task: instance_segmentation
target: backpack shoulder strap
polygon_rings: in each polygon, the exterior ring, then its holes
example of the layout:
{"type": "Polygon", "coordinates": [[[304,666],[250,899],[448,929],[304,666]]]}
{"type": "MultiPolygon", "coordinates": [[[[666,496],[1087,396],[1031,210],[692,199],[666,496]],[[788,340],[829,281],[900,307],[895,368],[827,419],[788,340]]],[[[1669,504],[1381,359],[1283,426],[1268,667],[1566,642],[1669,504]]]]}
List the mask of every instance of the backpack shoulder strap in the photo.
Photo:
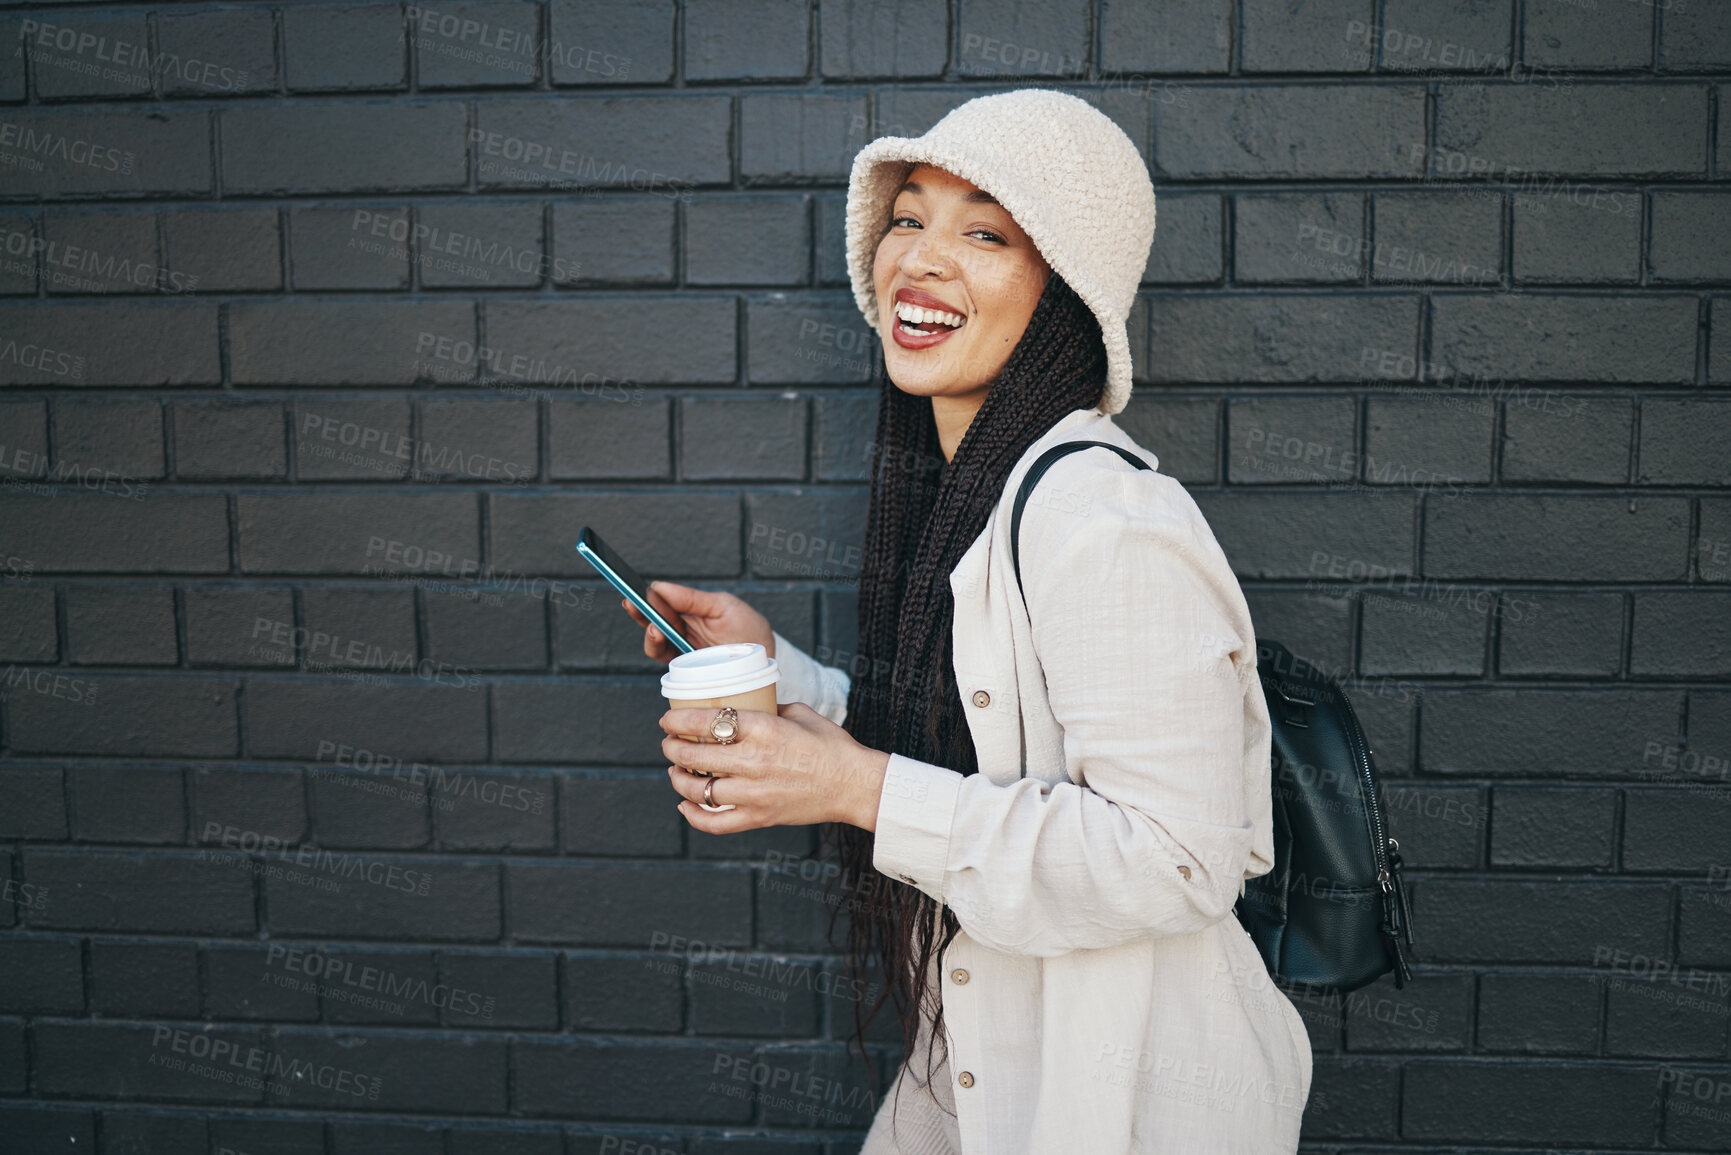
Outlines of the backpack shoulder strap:
{"type": "Polygon", "coordinates": [[[1025,505],[1038,481],[1048,468],[1059,459],[1073,452],[1095,446],[1110,449],[1139,470],[1153,469],[1146,461],[1124,447],[1101,441],[1072,441],[1058,444],[1044,451],[1023,477],[1013,504],[1011,528],[1011,542],[1013,566],[1019,591],[1021,587],[1019,563],[1019,526],[1025,505]]]}

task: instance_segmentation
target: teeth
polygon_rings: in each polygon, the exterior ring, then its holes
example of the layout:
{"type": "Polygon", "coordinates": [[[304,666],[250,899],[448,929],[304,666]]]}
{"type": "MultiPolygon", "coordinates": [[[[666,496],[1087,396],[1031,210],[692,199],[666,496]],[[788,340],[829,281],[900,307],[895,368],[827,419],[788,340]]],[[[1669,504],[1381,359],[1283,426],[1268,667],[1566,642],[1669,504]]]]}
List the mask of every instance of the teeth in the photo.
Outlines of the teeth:
{"type": "Polygon", "coordinates": [[[949,311],[924,309],[899,301],[895,306],[894,312],[896,317],[910,324],[939,323],[953,328],[961,326],[965,319],[960,315],[949,311]]]}

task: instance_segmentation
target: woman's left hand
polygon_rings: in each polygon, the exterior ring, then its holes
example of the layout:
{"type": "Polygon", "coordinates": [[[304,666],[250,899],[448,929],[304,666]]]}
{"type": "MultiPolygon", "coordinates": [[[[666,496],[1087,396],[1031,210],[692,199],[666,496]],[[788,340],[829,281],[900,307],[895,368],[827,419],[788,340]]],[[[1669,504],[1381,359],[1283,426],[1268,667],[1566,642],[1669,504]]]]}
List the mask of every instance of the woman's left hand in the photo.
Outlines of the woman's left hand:
{"type": "Polygon", "coordinates": [[[706,734],[718,711],[711,708],[670,709],[660,717],[664,754],[673,764],[667,769],[675,790],[685,798],[677,807],[692,826],[707,833],[726,834],[776,825],[806,825],[838,820],[873,830],[889,754],[862,746],[843,729],[803,703],[781,704],[778,714],[741,709],[736,741],[726,744],[695,738],[706,734]],[[713,802],[737,805],[737,809],[714,813],[698,806],[711,779],[703,774],[716,774],[713,802]]]}

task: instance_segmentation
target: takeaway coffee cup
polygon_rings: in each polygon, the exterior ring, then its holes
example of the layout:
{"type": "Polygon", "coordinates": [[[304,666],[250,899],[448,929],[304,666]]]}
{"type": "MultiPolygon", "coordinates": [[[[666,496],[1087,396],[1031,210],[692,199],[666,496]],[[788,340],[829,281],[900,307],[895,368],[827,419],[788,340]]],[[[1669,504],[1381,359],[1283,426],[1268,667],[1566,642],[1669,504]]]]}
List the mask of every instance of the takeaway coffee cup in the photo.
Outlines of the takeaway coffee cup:
{"type": "MultiPolygon", "coordinates": [[[[702,648],[673,658],[661,680],[661,687],[671,709],[689,708],[714,709],[731,706],[738,710],[755,710],[770,713],[777,713],[776,686],[778,679],[778,665],[763,645],[755,643],[732,643],[702,648]]],[[[705,810],[720,811],[735,809],[734,803],[714,807],[704,806],[705,810]]],[[[707,733],[702,733],[699,740],[714,741],[707,733]]]]}

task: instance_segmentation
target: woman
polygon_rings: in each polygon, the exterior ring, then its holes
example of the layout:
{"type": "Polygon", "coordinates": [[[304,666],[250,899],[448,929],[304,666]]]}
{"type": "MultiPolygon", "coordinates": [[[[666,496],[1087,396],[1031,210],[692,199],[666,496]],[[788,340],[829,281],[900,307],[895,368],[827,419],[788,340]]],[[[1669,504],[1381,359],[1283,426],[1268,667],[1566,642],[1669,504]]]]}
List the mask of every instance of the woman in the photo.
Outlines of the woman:
{"type": "MultiPolygon", "coordinates": [[[[1244,881],[1272,868],[1268,720],[1255,669],[1254,634],[1241,590],[1196,505],[1174,480],[1095,448],[1053,464],[1026,507],[1020,531],[1021,583],[1012,571],[1008,510],[1027,467],[1051,444],[1102,440],[1155,460],[1112,422],[1131,391],[1126,321],[1153,234],[1155,194],[1129,138],[1081,99],[1027,89],[970,100],[919,138],[879,138],[857,156],[850,181],[847,236],[855,299],[881,338],[885,364],[859,609],[859,670],[889,672],[872,678],[818,665],[736,597],[655,583],[698,645],[758,640],[781,664],[780,715],[742,711],[733,743],[699,742],[717,712],[671,709],[662,718],[670,778],[690,825],[718,835],[775,824],[830,823],[853,894],[849,961],[882,960],[903,1030],[903,1067],[865,1142],[864,1153],[1291,1153],[1311,1078],[1305,1028],[1231,913],[1244,881]],[[720,814],[698,808],[713,780],[712,802],[738,807],[720,814]]],[[[646,651],[665,662],[676,652],[642,617],[646,651]]]]}

